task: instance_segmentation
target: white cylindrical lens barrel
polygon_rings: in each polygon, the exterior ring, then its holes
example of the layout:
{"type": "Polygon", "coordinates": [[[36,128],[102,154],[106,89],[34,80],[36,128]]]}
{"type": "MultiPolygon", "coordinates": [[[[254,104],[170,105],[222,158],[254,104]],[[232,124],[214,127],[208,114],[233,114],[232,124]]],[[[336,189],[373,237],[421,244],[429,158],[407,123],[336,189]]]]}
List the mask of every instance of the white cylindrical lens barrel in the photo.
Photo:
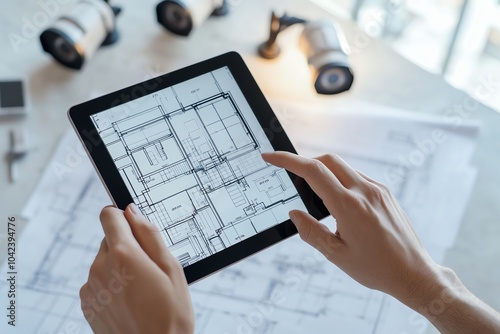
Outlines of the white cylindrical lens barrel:
{"type": "Polygon", "coordinates": [[[194,27],[198,27],[211,15],[215,8],[222,6],[223,0],[182,0],[188,10],[192,18],[193,24],[194,27]]]}
{"type": "Polygon", "coordinates": [[[330,20],[322,20],[321,21],[313,22],[306,24],[300,39],[301,48],[307,57],[308,63],[318,70],[322,65],[330,63],[347,64],[348,62],[348,55],[347,57],[348,47],[344,37],[339,35],[335,26],[330,20]]]}
{"type": "Polygon", "coordinates": [[[75,48],[81,52],[85,59],[89,59],[101,45],[110,31],[114,28],[114,15],[111,7],[101,0],[84,0],[79,3],[67,14],[60,18],[61,21],[67,21],[82,31],[80,38],[73,40],[75,44],[75,48]]]}
{"type": "Polygon", "coordinates": [[[300,46],[305,55],[313,73],[315,83],[314,86],[317,92],[321,94],[336,94],[347,90],[351,87],[353,80],[353,76],[348,64],[348,46],[342,33],[330,20],[323,20],[306,24],[300,39],[300,46]]]}

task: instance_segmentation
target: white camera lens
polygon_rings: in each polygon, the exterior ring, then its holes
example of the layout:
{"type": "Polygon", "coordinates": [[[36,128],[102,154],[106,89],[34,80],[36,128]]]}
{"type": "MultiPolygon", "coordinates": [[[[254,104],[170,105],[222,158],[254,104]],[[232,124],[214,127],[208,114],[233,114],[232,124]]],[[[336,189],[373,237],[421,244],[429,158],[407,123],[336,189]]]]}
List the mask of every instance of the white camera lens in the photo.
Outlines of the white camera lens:
{"type": "Polygon", "coordinates": [[[54,53],[56,58],[61,59],[65,62],[70,63],[75,62],[79,56],[78,52],[77,51],[70,41],[66,40],[63,36],[57,36],[54,42],[54,53]]]}
{"type": "Polygon", "coordinates": [[[323,94],[334,94],[337,92],[345,91],[348,84],[350,85],[348,82],[351,75],[349,70],[343,67],[331,66],[327,65],[318,71],[318,76],[315,82],[315,88],[318,93],[323,94]]]}

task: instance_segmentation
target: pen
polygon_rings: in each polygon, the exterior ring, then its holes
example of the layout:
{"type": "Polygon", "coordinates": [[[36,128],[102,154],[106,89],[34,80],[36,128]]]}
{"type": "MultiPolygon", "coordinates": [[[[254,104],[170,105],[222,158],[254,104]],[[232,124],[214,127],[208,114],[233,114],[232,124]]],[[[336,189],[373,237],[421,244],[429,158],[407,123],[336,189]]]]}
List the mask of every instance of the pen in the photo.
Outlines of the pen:
{"type": "Polygon", "coordinates": [[[11,130],[9,134],[10,140],[10,150],[8,154],[9,156],[9,168],[10,182],[14,183],[18,180],[19,176],[18,169],[17,165],[18,161],[26,155],[25,134],[20,128],[19,130],[11,130]]]}

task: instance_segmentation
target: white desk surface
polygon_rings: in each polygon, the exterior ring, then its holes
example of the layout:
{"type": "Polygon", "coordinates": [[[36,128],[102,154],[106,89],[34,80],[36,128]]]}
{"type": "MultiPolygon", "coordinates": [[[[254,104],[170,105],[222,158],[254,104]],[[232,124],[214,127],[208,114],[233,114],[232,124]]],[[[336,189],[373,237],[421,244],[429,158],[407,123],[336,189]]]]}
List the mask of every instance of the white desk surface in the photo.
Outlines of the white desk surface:
{"type": "MultiPolygon", "coordinates": [[[[279,61],[264,61],[255,56],[256,46],[267,38],[271,9],[286,10],[289,14],[315,18],[329,15],[307,0],[280,1],[274,0],[231,1],[234,5],[230,16],[210,19],[187,39],[171,35],[157,24],[154,9],[156,2],[151,0],[144,1],[122,0],[114,2],[125,7],[117,21],[122,37],[118,44],[98,51],[81,72],[70,71],[54,63],[50,57],[42,52],[37,36],[28,39],[16,53],[9,44],[8,32],[20,34],[24,16],[29,20],[42,9],[36,1],[19,0],[2,3],[0,13],[0,79],[21,78],[25,80],[31,105],[30,115],[24,119],[0,120],[0,152],[4,157],[8,149],[8,131],[15,126],[25,126],[29,133],[32,150],[19,166],[21,179],[15,184],[8,183],[8,171],[5,159],[0,162],[0,219],[6,221],[8,215],[18,215],[35,186],[59,138],[70,127],[65,113],[70,106],[86,100],[93,94],[103,94],[151,77],[153,71],[163,73],[230,50],[238,51],[243,55],[265,94],[269,96],[313,101],[317,103],[362,100],[427,113],[443,114],[446,109],[462,103],[468,95],[449,86],[441,77],[428,73],[407,61],[379,41],[371,39],[368,44],[350,58],[356,74],[356,81],[350,92],[337,97],[318,97],[313,93],[306,66],[288,66],[298,61],[295,45],[283,45],[284,53],[279,61]]],[[[445,264],[453,268],[471,290],[496,309],[500,309],[500,269],[498,262],[500,251],[498,244],[500,237],[500,176],[500,115],[480,104],[471,116],[484,122],[473,163],[479,170],[477,179],[456,244],[447,254],[445,264]]],[[[343,22],[344,30],[351,45],[359,44],[360,31],[351,24],[343,22]]],[[[292,40],[299,31],[292,27],[285,40],[292,40]]],[[[490,98],[500,98],[498,89],[490,98]]],[[[65,4],[57,12],[53,19],[61,14],[65,4]]]]}

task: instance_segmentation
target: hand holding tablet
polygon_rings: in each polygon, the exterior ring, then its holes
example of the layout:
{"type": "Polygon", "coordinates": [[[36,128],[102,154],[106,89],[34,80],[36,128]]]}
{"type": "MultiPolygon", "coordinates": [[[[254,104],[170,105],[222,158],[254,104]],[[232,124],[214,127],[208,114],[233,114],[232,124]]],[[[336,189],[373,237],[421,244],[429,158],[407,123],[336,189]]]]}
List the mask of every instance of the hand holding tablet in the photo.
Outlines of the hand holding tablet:
{"type": "Polygon", "coordinates": [[[117,207],[123,210],[130,203],[135,203],[145,217],[157,226],[167,247],[182,265],[189,283],[199,279],[296,233],[296,229],[288,218],[288,212],[297,209],[309,212],[319,220],[328,214],[320,201],[302,179],[262,160],[261,153],[281,150],[296,153],[273,112],[240,56],[235,53],[228,53],[79,105],[70,109],[69,117],[92,160],[101,179],[117,207]]]}
{"type": "Polygon", "coordinates": [[[90,271],[88,280],[80,290],[81,308],[94,333],[193,333],[194,317],[188,286],[180,265],[167,249],[156,227],[144,218],[132,203],[125,211],[109,206],[102,210],[100,218],[105,235],[90,271]]]}

